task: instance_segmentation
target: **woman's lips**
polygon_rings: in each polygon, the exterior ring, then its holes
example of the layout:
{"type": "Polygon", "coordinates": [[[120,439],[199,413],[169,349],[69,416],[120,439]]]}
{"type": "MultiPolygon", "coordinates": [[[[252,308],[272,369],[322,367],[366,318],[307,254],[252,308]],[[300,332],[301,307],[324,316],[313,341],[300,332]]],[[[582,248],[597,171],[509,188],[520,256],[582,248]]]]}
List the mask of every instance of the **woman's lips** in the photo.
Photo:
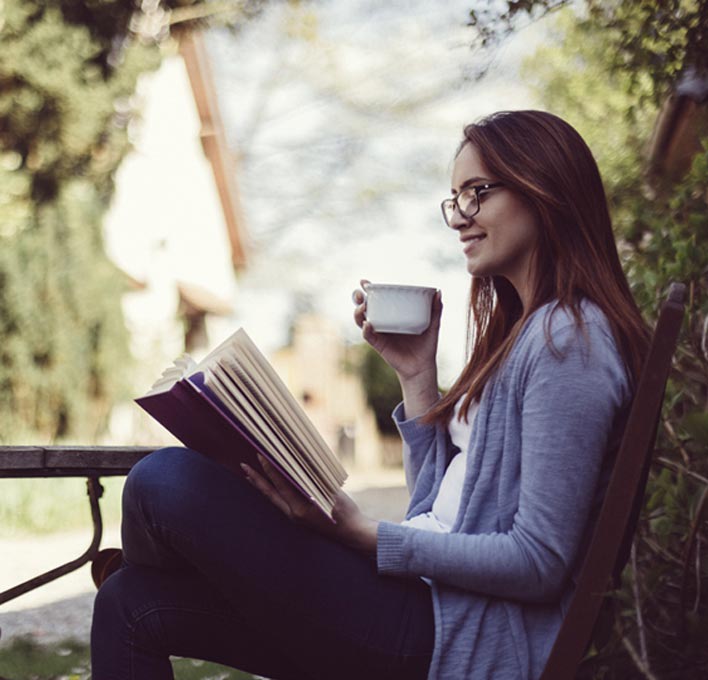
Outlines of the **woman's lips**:
{"type": "Polygon", "coordinates": [[[486,234],[481,234],[473,236],[467,238],[463,240],[464,245],[463,250],[465,254],[468,254],[478,246],[480,242],[486,238],[486,234]]]}

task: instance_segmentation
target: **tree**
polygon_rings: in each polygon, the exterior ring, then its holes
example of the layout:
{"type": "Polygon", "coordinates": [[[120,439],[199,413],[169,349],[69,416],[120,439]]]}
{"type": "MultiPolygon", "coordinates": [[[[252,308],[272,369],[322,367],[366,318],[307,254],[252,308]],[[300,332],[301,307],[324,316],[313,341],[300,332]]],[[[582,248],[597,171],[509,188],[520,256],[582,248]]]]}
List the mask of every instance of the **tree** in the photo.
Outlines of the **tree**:
{"type": "MultiPolygon", "coordinates": [[[[701,72],[708,72],[708,2],[704,0],[665,0],[659,3],[652,0],[620,0],[616,3],[602,0],[585,0],[581,5],[585,9],[584,16],[579,19],[579,25],[593,31],[598,30],[614,49],[606,55],[606,64],[611,71],[625,71],[631,79],[648,77],[652,85],[651,97],[658,104],[676,82],[678,74],[691,67],[701,72]]],[[[470,26],[475,29],[474,43],[483,48],[494,46],[519,27],[523,21],[533,20],[573,4],[570,0],[508,0],[483,9],[470,11],[470,26]]]]}
{"type": "Polygon", "coordinates": [[[357,345],[356,370],[361,379],[365,392],[367,402],[374,412],[379,431],[384,434],[397,434],[397,429],[391,416],[392,412],[401,399],[401,391],[398,379],[394,371],[369,344],[357,345]]]}
{"type": "Polygon", "coordinates": [[[5,0],[0,6],[0,442],[37,440],[46,441],[69,436],[92,438],[100,430],[113,399],[120,393],[129,353],[119,302],[125,279],[108,261],[103,250],[101,222],[112,195],[114,174],[130,146],[128,128],[137,115],[132,97],[139,75],[160,64],[160,44],[169,37],[171,23],[183,24],[217,11],[240,9],[239,18],[253,13],[262,2],[209,3],[192,0],[166,0],[161,3],[136,3],[126,0],[5,0]]]}

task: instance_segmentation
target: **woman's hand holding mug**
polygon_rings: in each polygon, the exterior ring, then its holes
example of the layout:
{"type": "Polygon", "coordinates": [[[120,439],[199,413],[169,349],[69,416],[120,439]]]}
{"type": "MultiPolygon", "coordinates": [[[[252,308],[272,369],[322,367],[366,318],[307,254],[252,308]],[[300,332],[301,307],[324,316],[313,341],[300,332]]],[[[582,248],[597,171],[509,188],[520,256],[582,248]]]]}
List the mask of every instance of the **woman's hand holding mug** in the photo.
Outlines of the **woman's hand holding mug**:
{"type": "Polygon", "coordinates": [[[407,417],[414,417],[427,411],[438,399],[436,357],[441,316],[443,308],[440,291],[436,291],[432,297],[429,326],[420,334],[407,334],[384,332],[377,332],[367,317],[367,289],[370,285],[370,281],[363,279],[361,283],[361,288],[354,291],[352,297],[355,304],[354,317],[355,322],[362,330],[362,336],[396,372],[403,392],[407,417]]]}

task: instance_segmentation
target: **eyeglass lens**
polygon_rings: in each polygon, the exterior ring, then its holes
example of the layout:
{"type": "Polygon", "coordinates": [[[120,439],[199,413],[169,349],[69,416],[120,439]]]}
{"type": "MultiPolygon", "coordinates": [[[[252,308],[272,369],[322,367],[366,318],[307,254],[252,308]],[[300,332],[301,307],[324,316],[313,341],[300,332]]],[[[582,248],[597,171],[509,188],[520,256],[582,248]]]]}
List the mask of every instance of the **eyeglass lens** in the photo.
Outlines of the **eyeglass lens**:
{"type": "Polygon", "coordinates": [[[456,200],[452,199],[447,199],[444,203],[444,215],[449,225],[454,215],[455,205],[456,201],[459,210],[462,215],[468,217],[473,215],[477,210],[478,203],[477,194],[474,188],[470,188],[464,190],[457,195],[456,200]]]}

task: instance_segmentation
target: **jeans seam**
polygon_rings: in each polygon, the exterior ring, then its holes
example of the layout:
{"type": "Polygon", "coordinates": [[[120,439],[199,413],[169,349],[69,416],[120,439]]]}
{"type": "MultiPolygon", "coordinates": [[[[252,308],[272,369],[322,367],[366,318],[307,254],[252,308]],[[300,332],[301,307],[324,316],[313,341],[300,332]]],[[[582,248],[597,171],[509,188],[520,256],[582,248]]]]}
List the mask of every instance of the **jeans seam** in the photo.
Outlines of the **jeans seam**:
{"type": "Polygon", "coordinates": [[[136,632],[138,624],[146,617],[157,612],[166,611],[176,611],[194,614],[203,614],[213,616],[217,616],[226,621],[232,618],[224,612],[204,608],[186,607],[174,605],[157,605],[151,602],[149,605],[145,605],[146,609],[141,608],[133,612],[131,616],[131,621],[128,627],[129,631],[129,639],[130,659],[129,668],[131,680],[135,677],[134,668],[134,653],[137,647],[136,640],[136,632]]]}

